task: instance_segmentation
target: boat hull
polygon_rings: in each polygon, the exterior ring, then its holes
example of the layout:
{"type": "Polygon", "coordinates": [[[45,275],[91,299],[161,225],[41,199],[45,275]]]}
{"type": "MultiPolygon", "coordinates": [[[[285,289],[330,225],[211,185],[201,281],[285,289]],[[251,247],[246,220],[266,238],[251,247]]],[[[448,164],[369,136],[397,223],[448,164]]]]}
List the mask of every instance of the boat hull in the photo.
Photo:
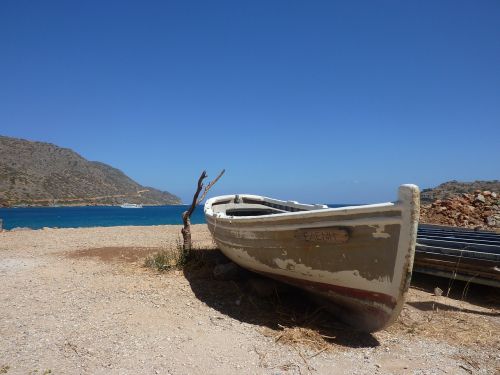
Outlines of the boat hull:
{"type": "Polygon", "coordinates": [[[361,330],[371,332],[383,329],[396,319],[403,305],[411,277],[418,220],[419,202],[418,188],[413,185],[400,186],[398,201],[394,203],[333,209],[322,209],[270,215],[238,217],[221,214],[214,210],[218,202],[227,200],[227,196],[209,200],[205,207],[207,223],[217,245],[226,256],[242,267],[312,292],[322,300],[332,312],[345,322],[361,330]]]}

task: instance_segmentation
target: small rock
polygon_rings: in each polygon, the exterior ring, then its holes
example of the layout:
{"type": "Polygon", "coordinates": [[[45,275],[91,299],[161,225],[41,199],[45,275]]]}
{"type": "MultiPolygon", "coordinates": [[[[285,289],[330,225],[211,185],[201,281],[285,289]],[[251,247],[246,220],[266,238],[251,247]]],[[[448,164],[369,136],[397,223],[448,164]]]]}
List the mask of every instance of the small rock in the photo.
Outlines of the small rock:
{"type": "Polygon", "coordinates": [[[490,217],[487,217],[486,221],[487,225],[492,227],[496,225],[496,221],[494,217],[492,216],[488,216],[490,217]]]}
{"type": "Polygon", "coordinates": [[[491,196],[492,194],[492,192],[488,191],[483,191],[482,195],[486,197],[487,196],[491,196]]]}
{"type": "Polygon", "coordinates": [[[491,195],[493,198],[497,198],[497,193],[493,192],[492,191],[491,195]]]}
{"type": "Polygon", "coordinates": [[[475,202],[476,201],[480,202],[485,203],[485,198],[482,194],[478,194],[475,198],[475,202]]]}
{"type": "Polygon", "coordinates": [[[434,290],[434,295],[438,296],[442,296],[443,292],[443,290],[438,287],[435,287],[434,290]]]}

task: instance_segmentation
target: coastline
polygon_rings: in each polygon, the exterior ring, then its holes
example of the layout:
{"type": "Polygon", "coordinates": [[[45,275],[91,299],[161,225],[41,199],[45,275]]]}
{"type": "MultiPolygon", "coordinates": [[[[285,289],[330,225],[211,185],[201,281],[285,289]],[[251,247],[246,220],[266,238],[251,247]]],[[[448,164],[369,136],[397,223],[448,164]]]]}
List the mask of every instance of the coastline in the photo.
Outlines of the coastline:
{"type": "MultiPolygon", "coordinates": [[[[26,204],[4,205],[0,205],[0,208],[58,208],[79,207],[120,207],[123,203],[117,204],[98,204],[80,203],[78,204],[26,204]]],[[[145,207],[151,207],[174,206],[186,206],[188,205],[183,203],[155,204],[146,204],[138,203],[145,207]]]]}

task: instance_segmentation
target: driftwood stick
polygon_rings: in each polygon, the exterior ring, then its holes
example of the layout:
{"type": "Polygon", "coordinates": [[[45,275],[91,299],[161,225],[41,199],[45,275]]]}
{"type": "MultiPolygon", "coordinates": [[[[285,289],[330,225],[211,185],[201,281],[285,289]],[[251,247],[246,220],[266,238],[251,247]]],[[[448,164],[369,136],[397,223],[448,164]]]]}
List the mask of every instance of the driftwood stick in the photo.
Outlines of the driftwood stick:
{"type": "Polygon", "coordinates": [[[181,231],[183,238],[183,251],[185,255],[190,251],[192,246],[191,233],[191,227],[190,218],[196,207],[197,201],[198,201],[198,197],[200,193],[203,188],[203,181],[207,176],[206,171],[203,171],[198,180],[197,189],[195,193],[191,204],[187,211],[183,212],[182,216],[183,222],[183,227],[181,231]]]}
{"type": "Polygon", "coordinates": [[[205,170],[204,170],[200,176],[198,180],[197,188],[196,192],[193,197],[193,199],[191,205],[187,211],[186,211],[188,216],[190,217],[194,211],[196,207],[197,204],[199,204],[198,199],[198,197],[200,193],[203,188],[203,181],[207,176],[207,174],[205,170]]]}
{"type": "Polygon", "coordinates": [[[206,186],[202,195],[201,198],[198,198],[200,193],[203,189],[203,180],[208,177],[205,169],[201,174],[198,180],[197,189],[193,197],[192,203],[188,209],[182,214],[183,226],[181,231],[183,238],[183,249],[184,255],[187,255],[190,251],[192,247],[191,230],[191,225],[190,218],[195,210],[197,205],[201,203],[210,189],[220,178],[224,174],[225,170],[222,170],[220,174],[212,181],[206,186]]]}

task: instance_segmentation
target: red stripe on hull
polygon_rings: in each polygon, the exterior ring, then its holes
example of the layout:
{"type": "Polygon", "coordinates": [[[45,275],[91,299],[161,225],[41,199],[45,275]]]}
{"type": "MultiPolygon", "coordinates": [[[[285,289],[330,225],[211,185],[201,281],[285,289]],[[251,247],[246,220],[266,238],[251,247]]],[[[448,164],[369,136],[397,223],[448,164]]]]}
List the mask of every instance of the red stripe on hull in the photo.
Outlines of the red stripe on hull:
{"type": "Polygon", "coordinates": [[[266,276],[298,287],[314,293],[323,298],[319,302],[327,307],[327,309],[346,323],[360,330],[370,332],[377,331],[387,326],[391,319],[392,314],[376,304],[382,304],[388,309],[392,311],[395,307],[397,303],[396,299],[389,295],[347,287],[318,282],[258,271],[253,271],[266,276]]]}

